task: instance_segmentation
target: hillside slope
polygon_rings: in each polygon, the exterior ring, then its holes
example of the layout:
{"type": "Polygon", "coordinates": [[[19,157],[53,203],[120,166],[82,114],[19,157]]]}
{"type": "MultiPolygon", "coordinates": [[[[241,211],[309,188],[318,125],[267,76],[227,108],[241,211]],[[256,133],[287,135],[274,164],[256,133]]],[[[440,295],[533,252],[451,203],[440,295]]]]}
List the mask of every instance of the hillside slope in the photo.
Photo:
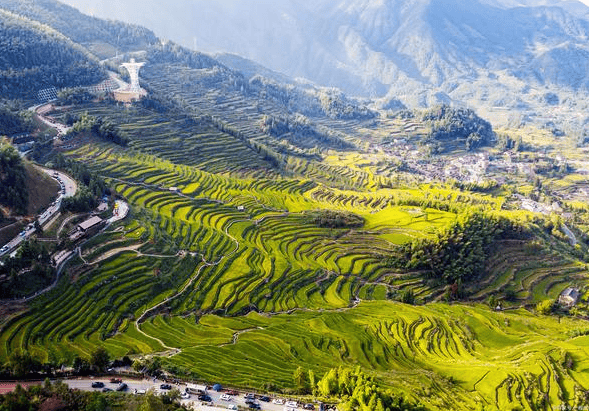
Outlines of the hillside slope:
{"type": "Polygon", "coordinates": [[[150,44],[157,42],[155,35],[149,30],[143,27],[129,24],[118,21],[99,19],[81,13],[76,9],[54,0],[0,0],[0,7],[9,11],[50,26],[75,42],[89,46],[95,43],[111,46],[113,50],[123,51],[131,51],[141,49],[150,44]]]}
{"type": "MultiPolygon", "coordinates": [[[[581,240],[573,245],[561,229],[559,216],[523,210],[517,197],[553,202],[564,189],[548,191],[551,179],[585,183],[587,178],[552,160],[564,145],[552,139],[546,142],[559,148],[535,147],[510,156],[516,142],[503,135],[504,147],[485,152],[464,153],[496,141],[491,125],[468,110],[442,106],[428,111],[409,110],[378,115],[334,90],[299,90],[256,76],[243,76],[205,54],[189,51],[170,42],[158,42],[147,48],[141,78],[147,97],[124,108],[107,99],[81,99],[46,114],[59,122],[78,119],[81,126],[97,119],[128,138],[128,145],[91,138],[77,126],[53,159],[55,167],[68,167],[102,194],[102,181],[109,185],[112,195],[129,205],[129,213],[100,232],[60,245],[48,240],[53,252],[76,250],[53,289],[18,304],[15,315],[0,315],[0,362],[9,364],[15,353],[25,353],[55,369],[79,363],[101,346],[112,356],[134,356],[140,368],[161,369],[181,378],[291,395],[304,390],[292,377],[300,366],[314,382],[338,366],[363,369],[396,394],[423,402],[429,409],[543,409],[587,406],[588,330],[582,318],[538,316],[520,307],[555,298],[569,285],[587,286],[588,237],[573,223],[589,221],[589,207],[563,199],[562,209],[574,215],[568,223],[581,240]],[[491,167],[505,164],[502,153],[509,159],[499,182],[487,179],[491,167]],[[521,164],[537,180],[516,171],[521,164]],[[490,306],[465,303],[469,296],[490,306]],[[511,310],[496,311],[497,302],[511,310]],[[439,302],[458,298],[452,305],[439,302]]],[[[51,239],[78,223],[63,215],[58,233],[46,230],[51,239]]],[[[9,297],[31,295],[36,291],[13,287],[9,297]]],[[[434,1],[420,8],[424,14],[434,1]]]]}
{"type": "Polygon", "coordinates": [[[49,27],[1,9],[0,10],[0,38],[7,40],[0,43],[0,92],[4,98],[34,99],[39,90],[50,87],[68,87],[93,84],[105,78],[106,74],[95,57],[82,47],[73,42],[62,34],[49,27]]]}
{"type": "Polygon", "coordinates": [[[0,206],[5,210],[9,210],[10,214],[15,215],[35,215],[49,204],[57,195],[59,188],[58,183],[36,167],[27,161],[23,161],[16,150],[9,144],[4,144],[0,146],[0,206]]]}

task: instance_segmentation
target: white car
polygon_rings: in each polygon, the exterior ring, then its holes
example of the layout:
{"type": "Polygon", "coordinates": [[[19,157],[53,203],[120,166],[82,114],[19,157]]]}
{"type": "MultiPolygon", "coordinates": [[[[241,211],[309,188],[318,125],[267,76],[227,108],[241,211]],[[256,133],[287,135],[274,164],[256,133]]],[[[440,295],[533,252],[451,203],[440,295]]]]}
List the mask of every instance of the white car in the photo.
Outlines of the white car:
{"type": "Polygon", "coordinates": [[[238,409],[237,405],[233,404],[230,404],[228,407],[229,410],[236,410],[238,409]]]}
{"type": "Polygon", "coordinates": [[[287,406],[285,407],[297,408],[298,405],[296,401],[286,401],[285,405],[287,406]]]}
{"type": "Polygon", "coordinates": [[[274,404],[280,405],[284,405],[284,400],[279,398],[275,399],[273,399],[272,402],[274,404]]]}
{"type": "Polygon", "coordinates": [[[286,406],[284,409],[284,411],[297,411],[296,408],[292,407],[290,407],[286,406]]]}
{"type": "Polygon", "coordinates": [[[231,401],[232,399],[232,397],[230,395],[226,394],[222,394],[220,397],[221,400],[227,401],[231,401]]]}
{"type": "Polygon", "coordinates": [[[190,397],[191,397],[189,393],[185,392],[181,394],[181,398],[184,399],[190,399],[190,397]]]}

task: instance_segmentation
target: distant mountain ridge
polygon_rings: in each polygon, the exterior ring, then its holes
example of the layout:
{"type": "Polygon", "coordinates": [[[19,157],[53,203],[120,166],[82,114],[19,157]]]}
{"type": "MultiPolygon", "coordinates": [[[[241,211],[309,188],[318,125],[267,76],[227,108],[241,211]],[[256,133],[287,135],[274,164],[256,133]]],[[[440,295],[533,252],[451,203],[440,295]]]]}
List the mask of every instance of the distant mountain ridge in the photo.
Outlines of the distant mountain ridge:
{"type": "Polygon", "coordinates": [[[348,93],[364,96],[397,98],[413,106],[422,106],[442,102],[453,102],[466,105],[523,108],[533,105],[547,92],[570,94],[589,88],[588,64],[589,8],[578,1],[536,0],[353,0],[281,1],[255,0],[244,2],[234,0],[174,2],[169,6],[152,0],[116,2],[112,0],[66,0],[87,10],[114,15],[122,19],[142,20],[159,34],[204,51],[225,50],[255,61],[273,70],[295,77],[305,77],[321,85],[338,87],[348,93]]]}

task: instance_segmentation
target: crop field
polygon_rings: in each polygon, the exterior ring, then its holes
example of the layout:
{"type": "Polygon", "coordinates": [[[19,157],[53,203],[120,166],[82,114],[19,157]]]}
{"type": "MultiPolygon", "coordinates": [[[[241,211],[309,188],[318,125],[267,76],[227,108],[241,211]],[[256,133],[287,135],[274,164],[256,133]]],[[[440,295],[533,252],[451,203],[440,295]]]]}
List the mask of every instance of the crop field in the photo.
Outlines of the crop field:
{"type": "Polygon", "coordinates": [[[471,298],[475,300],[482,300],[493,294],[499,295],[509,289],[518,295],[517,305],[523,302],[532,303],[548,298],[556,298],[564,289],[572,284],[579,286],[585,284],[589,276],[585,264],[567,257],[559,250],[539,250],[524,242],[516,242],[499,243],[497,252],[487,261],[487,275],[484,281],[472,284],[469,289],[472,293],[471,298]]]}
{"type": "MultiPolygon", "coordinates": [[[[131,138],[128,147],[87,139],[64,154],[86,165],[131,206],[129,216],[84,242],[56,288],[32,301],[26,310],[0,320],[0,359],[24,349],[42,361],[71,362],[75,356],[87,357],[100,345],[116,357],[161,354],[164,365],[180,374],[197,375],[200,380],[256,389],[292,390],[294,371],[299,365],[320,375],[339,365],[362,367],[386,386],[396,389],[434,409],[550,409],[562,404],[587,406],[589,327],[580,319],[537,316],[522,308],[556,296],[571,283],[583,288],[588,275],[581,248],[569,245],[567,238],[542,231],[542,218],[530,212],[506,209],[505,189],[491,194],[466,190],[444,183],[413,184],[393,178],[382,153],[370,146],[392,136],[419,138],[426,130],[414,121],[384,118],[372,121],[316,118],[316,126],[332,129],[351,149],[309,147],[309,143],[273,139],[259,129],[264,115],[283,115],[289,111],[272,99],[252,99],[233,86],[224,83],[213,89],[216,73],[173,66],[146,67],[145,76],[150,88],[175,94],[190,110],[163,114],[138,104],[123,108],[103,101],[69,108],[70,114],[99,116],[113,122],[131,138]],[[539,239],[504,240],[496,243],[477,280],[463,285],[466,303],[443,304],[448,286],[420,272],[393,268],[388,259],[395,250],[419,240],[434,240],[466,211],[483,211],[534,224],[539,239]],[[494,296],[509,310],[497,312],[480,303],[494,296]],[[410,294],[419,305],[397,303],[410,294]],[[514,298],[502,301],[509,292],[514,298]]],[[[570,178],[571,187],[584,181],[570,178]]]]}
{"type": "MultiPolygon", "coordinates": [[[[195,372],[203,381],[220,381],[231,385],[263,389],[270,382],[275,389],[290,387],[293,372],[299,365],[321,375],[330,368],[342,364],[361,367],[377,376],[383,383],[420,400],[431,409],[477,409],[503,410],[519,406],[525,409],[542,409],[549,404],[587,405],[584,393],[588,383],[586,373],[589,337],[573,337],[572,331],[587,331],[585,321],[534,316],[525,310],[493,312],[485,306],[474,306],[435,304],[417,307],[398,303],[367,301],[353,308],[322,311],[303,311],[269,315],[254,313],[239,317],[159,315],[141,324],[140,333],[128,319],[121,322],[117,335],[100,342],[93,333],[76,336],[75,329],[49,354],[56,358],[70,352],[85,354],[96,344],[101,343],[114,353],[135,353],[178,349],[177,353],[163,360],[175,369],[195,372]],[[147,336],[157,336],[159,343],[147,336]]],[[[38,338],[28,348],[33,352],[46,352],[45,343],[56,336],[52,334],[38,338]]],[[[107,324],[107,316],[94,314],[94,319],[107,324]]],[[[16,320],[14,326],[23,328],[23,321],[16,320]]]]}
{"type": "MultiPolygon", "coordinates": [[[[136,165],[119,157],[115,165],[100,164],[99,168],[110,175],[125,175],[128,180],[112,177],[113,187],[131,203],[157,216],[155,246],[148,243],[138,249],[143,252],[152,252],[156,249],[174,254],[181,250],[198,254],[205,262],[212,263],[221,256],[226,257],[213,266],[205,267],[192,286],[200,292],[181,304],[174,303],[183,310],[224,310],[229,313],[236,313],[251,307],[265,311],[282,311],[297,307],[321,308],[346,306],[367,281],[373,282],[384,276],[394,275],[378,260],[393,247],[420,236],[430,235],[454,220],[455,214],[433,210],[420,211],[414,207],[393,206],[377,212],[367,204],[362,214],[367,222],[362,230],[324,229],[309,222],[305,212],[326,206],[302,194],[313,186],[300,182],[248,182],[208,175],[195,191],[194,184],[182,185],[177,179],[165,182],[183,191],[173,192],[164,187],[133,181],[134,177],[146,182],[146,169],[159,176],[172,166],[164,162],[154,165],[144,160],[137,161],[136,165]],[[224,191],[214,186],[220,182],[225,185],[224,191]],[[160,236],[169,237],[163,245],[160,236]]],[[[105,156],[94,151],[74,153],[86,161],[101,161],[105,156]]]]}

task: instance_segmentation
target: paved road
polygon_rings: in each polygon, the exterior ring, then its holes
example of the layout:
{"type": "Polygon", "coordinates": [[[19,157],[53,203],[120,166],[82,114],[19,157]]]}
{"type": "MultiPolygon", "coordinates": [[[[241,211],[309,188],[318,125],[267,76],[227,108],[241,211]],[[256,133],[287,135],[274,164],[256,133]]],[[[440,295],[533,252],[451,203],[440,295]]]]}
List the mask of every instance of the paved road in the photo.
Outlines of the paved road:
{"type": "MultiPolygon", "coordinates": [[[[152,389],[157,393],[163,393],[168,391],[159,388],[163,381],[157,380],[155,381],[146,379],[138,380],[122,378],[124,382],[129,386],[126,392],[133,394],[137,390],[148,390],[152,389]]],[[[108,378],[98,378],[94,379],[77,379],[64,381],[71,388],[76,388],[85,391],[100,391],[102,388],[91,388],[92,381],[98,381],[103,382],[105,387],[116,389],[117,384],[110,383],[108,378]]],[[[208,393],[212,400],[212,405],[223,408],[228,408],[230,404],[233,404],[247,408],[243,394],[234,396],[230,396],[231,400],[227,401],[220,398],[223,392],[216,392],[211,389],[208,393]]],[[[261,410],[278,411],[286,411],[287,409],[284,405],[256,400],[256,403],[260,404],[261,410]]],[[[181,400],[182,403],[187,404],[193,403],[197,410],[200,402],[195,395],[190,395],[190,398],[181,400]]],[[[172,384],[172,387],[184,392],[186,386],[172,384]]],[[[297,409],[302,410],[302,405],[297,409]]],[[[295,407],[293,411],[297,410],[295,407]]]]}
{"type": "Polygon", "coordinates": [[[44,172],[55,178],[60,182],[60,187],[62,183],[65,192],[61,194],[64,197],[70,197],[76,194],[77,189],[77,185],[74,179],[65,173],[58,171],[50,170],[52,169],[41,168],[44,172]]]}
{"type": "Polygon", "coordinates": [[[59,211],[62,199],[68,197],[74,196],[77,190],[77,186],[74,180],[66,174],[64,173],[47,169],[41,169],[46,173],[50,175],[58,181],[60,185],[60,190],[58,198],[52,203],[50,207],[41,214],[38,219],[39,222],[42,226],[53,218],[59,211]]]}
{"type": "MultiPolygon", "coordinates": [[[[44,172],[48,174],[59,182],[60,186],[60,191],[57,199],[38,217],[38,221],[42,226],[58,213],[61,205],[62,198],[74,196],[77,190],[77,185],[73,179],[65,173],[39,167],[44,172]]],[[[33,224],[31,224],[9,242],[0,248],[0,256],[12,252],[18,248],[22,242],[30,237],[35,231],[33,224]]]]}
{"type": "Polygon", "coordinates": [[[45,116],[46,113],[52,110],[53,106],[50,102],[49,104],[45,104],[38,106],[34,106],[29,109],[36,112],[39,119],[49,127],[56,129],[57,133],[56,139],[66,134],[71,128],[61,123],[55,122],[45,116]]]}

